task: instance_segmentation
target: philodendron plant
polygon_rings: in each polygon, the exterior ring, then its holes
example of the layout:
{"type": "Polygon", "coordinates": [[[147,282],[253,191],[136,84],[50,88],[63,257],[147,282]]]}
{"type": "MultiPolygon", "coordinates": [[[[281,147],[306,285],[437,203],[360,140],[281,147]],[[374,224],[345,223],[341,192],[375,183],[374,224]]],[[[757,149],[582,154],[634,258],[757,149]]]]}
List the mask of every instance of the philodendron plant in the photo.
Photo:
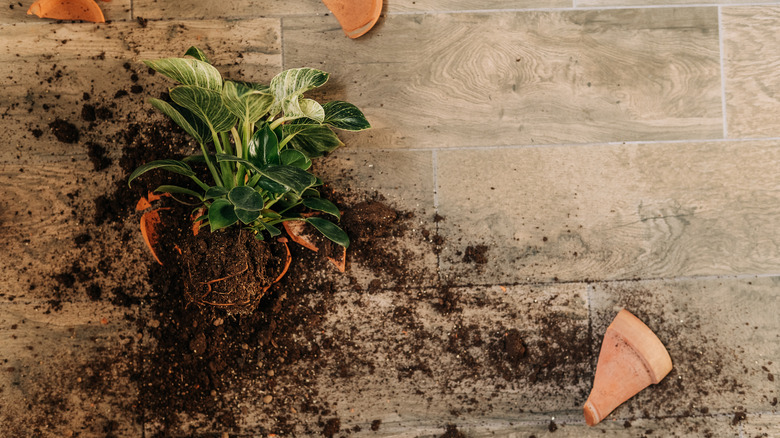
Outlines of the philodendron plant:
{"type": "Polygon", "coordinates": [[[301,214],[309,209],[340,219],[340,212],[334,204],[322,198],[316,188],[324,183],[308,171],[314,159],[343,145],[331,128],[358,132],[370,127],[362,112],[352,104],[341,101],[332,101],[322,105],[314,100],[302,97],[304,93],[322,85],[328,80],[329,74],[309,67],[286,70],[274,77],[269,85],[227,80],[211,65],[202,51],[192,46],[184,55],[190,58],[168,58],[144,62],[149,67],[181,84],[170,89],[171,103],[157,99],[149,100],[153,106],[168,116],[198,142],[202,153],[182,160],[159,160],[143,164],[131,174],[128,183],[152,169],[164,169],[190,178],[199,189],[194,189],[171,185],[160,186],[155,191],[179,195],[188,195],[198,200],[198,209],[205,207],[206,212],[194,220],[206,222],[214,231],[240,223],[254,231],[257,238],[262,239],[265,231],[272,237],[282,234],[278,226],[284,221],[305,221],[335,243],[347,247],[350,242],[345,232],[332,222],[321,217],[301,214]],[[189,164],[196,162],[204,163],[213,180],[211,185],[200,179],[189,164]]]}

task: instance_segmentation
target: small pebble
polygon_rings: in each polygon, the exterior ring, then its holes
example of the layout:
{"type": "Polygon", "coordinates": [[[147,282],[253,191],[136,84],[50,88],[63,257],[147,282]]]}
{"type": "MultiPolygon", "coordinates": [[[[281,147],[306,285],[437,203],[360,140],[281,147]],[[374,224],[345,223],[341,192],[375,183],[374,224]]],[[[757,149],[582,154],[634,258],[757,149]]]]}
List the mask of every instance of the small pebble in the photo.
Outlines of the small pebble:
{"type": "Polygon", "coordinates": [[[268,370],[267,374],[269,377],[273,377],[275,374],[276,373],[272,370],[268,370]]]}
{"type": "Polygon", "coordinates": [[[225,321],[221,318],[218,318],[214,320],[213,323],[214,326],[221,326],[224,322],[225,321]]]}
{"type": "Polygon", "coordinates": [[[152,328],[157,328],[160,326],[160,322],[158,320],[154,319],[150,320],[149,319],[148,326],[152,328]]]}
{"type": "Polygon", "coordinates": [[[268,403],[270,403],[273,399],[274,398],[270,395],[266,395],[263,399],[263,402],[267,404],[268,403]]]}

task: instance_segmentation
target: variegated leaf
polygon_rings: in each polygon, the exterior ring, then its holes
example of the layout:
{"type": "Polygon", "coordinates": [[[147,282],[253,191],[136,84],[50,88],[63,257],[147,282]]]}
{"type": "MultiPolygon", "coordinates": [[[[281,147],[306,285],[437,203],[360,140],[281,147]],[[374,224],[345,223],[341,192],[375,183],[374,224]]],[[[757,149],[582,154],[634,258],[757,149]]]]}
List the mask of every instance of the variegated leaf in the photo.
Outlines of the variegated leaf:
{"type": "Polygon", "coordinates": [[[143,61],[147,66],[164,75],[179,82],[184,85],[189,85],[196,86],[218,91],[222,89],[222,85],[223,81],[221,75],[217,69],[208,63],[197,59],[175,58],[166,58],[157,60],[149,60],[143,61]]]}
{"type": "Polygon", "coordinates": [[[327,125],[313,124],[287,124],[283,126],[285,138],[293,136],[291,140],[286,144],[302,152],[310,158],[322,156],[325,153],[330,152],[343,145],[343,144],[332,130],[327,125]]]}
{"type": "Polygon", "coordinates": [[[358,131],[368,129],[371,127],[361,110],[354,105],[347,102],[339,101],[327,102],[323,107],[325,116],[322,122],[338,129],[350,131],[358,131]]]}
{"type": "Polygon", "coordinates": [[[210,141],[210,133],[207,127],[187,109],[179,106],[174,106],[162,100],[151,98],[150,102],[153,106],[165,114],[169,117],[186,132],[195,138],[197,142],[203,144],[210,141]]]}
{"type": "Polygon", "coordinates": [[[253,124],[265,115],[273,104],[274,98],[271,94],[256,90],[243,83],[230,81],[225,81],[222,92],[222,100],[227,109],[241,120],[253,124]]]}
{"type": "Polygon", "coordinates": [[[297,68],[284,71],[273,78],[270,84],[271,91],[275,98],[272,115],[284,110],[285,116],[298,117],[302,117],[306,115],[301,112],[299,101],[303,93],[326,83],[329,77],[328,73],[318,70],[310,68],[297,68]]]}
{"type": "Polygon", "coordinates": [[[180,86],[171,90],[170,95],[173,101],[191,111],[216,132],[223,132],[228,131],[236,124],[236,118],[223,103],[220,92],[195,86],[180,86]]]}

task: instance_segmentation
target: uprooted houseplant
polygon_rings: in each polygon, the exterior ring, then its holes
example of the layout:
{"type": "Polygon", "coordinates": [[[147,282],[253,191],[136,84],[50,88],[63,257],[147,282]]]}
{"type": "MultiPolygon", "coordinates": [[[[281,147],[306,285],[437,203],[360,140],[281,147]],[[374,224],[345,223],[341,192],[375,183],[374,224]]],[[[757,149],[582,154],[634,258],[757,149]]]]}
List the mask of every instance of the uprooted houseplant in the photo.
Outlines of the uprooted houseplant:
{"type": "MultiPolygon", "coordinates": [[[[182,241],[167,246],[182,254],[184,291],[189,301],[223,308],[234,313],[251,311],[271,285],[285,274],[290,258],[281,227],[292,233],[291,223],[306,224],[345,249],[350,244],[347,234],[330,220],[340,220],[339,208],[321,196],[317,189],[324,182],[309,171],[313,160],[343,145],[331,128],[354,131],[370,128],[361,110],[348,102],[334,101],[321,105],[314,100],[302,97],[304,93],[325,83],[330,75],[317,69],[301,68],[287,70],[274,77],[269,85],[227,80],[208,61],[202,51],[193,47],[184,55],[190,58],[169,58],[145,62],[147,66],[181,84],[170,89],[170,102],[151,98],[151,104],[173,120],[199,144],[202,153],[179,160],[158,160],[141,165],[127,178],[129,182],[151,170],[162,169],[181,175],[190,182],[186,185],[161,185],[155,191],[192,205],[193,230],[179,234],[182,241]],[[208,226],[210,233],[198,232],[208,226]]],[[[145,238],[153,252],[161,245],[154,240],[162,209],[147,212],[141,222],[145,238]]]]}

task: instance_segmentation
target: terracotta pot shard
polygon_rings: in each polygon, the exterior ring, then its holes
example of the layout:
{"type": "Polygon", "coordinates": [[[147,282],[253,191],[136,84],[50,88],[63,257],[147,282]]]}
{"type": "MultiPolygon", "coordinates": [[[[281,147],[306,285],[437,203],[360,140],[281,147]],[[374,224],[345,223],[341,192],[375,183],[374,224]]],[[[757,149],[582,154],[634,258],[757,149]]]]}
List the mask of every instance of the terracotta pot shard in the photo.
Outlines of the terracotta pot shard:
{"type": "Polygon", "coordinates": [[[617,407],[651,384],[658,384],[672,369],[672,362],[667,350],[655,334],[633,314],[624,309],[617,315],[606,331],[599,356],[592,390],[583,408],[585,418],[588,425],[592,426],[597,424],[617,407]]]}
{"type": "Polygon", "coordinates": [[[94,0],[38,0],[31,5],[27,12],[28,16],[34,14],[41,18],[47,18],[61,20],[69,20],[86,21],[98,23],[106,22],[104,16],[100,8],[94,0]]]}
{"type": "MultiPolygon", "coordinates": [[[[315,252],[319,252],[319,248],[313,240],[312,233],[307,229],[306,222],[300,221],[285,221],[282,224],[288,234],[293,241],[310,250],[315,252]]],[[[345,273],[346,269],[346,248],[342,247],[341,246],[337,256],[325,256],[340,272],[345,273]]],[[[303,215],[307,217],[311,215],[303,215]]]]}
{"type": "Polygon", "coordinates": [[[168,210],[170,208],[158,208],[158,209],[147,211],[141,216],[140,223],[140,227],[143,238],[150,251],[157,262],[161,265],[164,265],[157,254],[155,248],[158,244],[159,240],[159,228],[161,224],[161,218],[159,212],[164,210],[168,210]]]}
{"type": "Polygon", "coordinates": [[[350,38],[357,38],[368,32],[377,22],[382,10],[382,0],[323,0],[324,5],[334,14],[346,35],[350,38]]]}

